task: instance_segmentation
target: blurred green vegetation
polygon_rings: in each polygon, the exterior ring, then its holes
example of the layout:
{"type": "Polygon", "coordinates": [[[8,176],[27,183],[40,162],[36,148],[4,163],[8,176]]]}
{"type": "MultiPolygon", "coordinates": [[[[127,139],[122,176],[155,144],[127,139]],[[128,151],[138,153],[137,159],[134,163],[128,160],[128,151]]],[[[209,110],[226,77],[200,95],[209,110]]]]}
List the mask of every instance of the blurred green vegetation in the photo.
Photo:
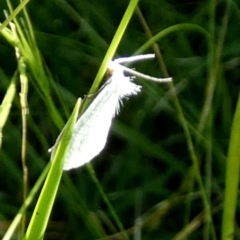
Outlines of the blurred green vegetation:
{"type": "MultiPolygon", "coordinates": [[[[151,46],[144,53],[156,53],[156,60],[145,61],[130,66],[141,72],[154,76],[173,76],[173,85],[152,83],[136,78],[135,80],[143,86],[141,94],[124,101],[120,114],[115,119],[104,151],[91,162],[102,188],[130,239],[175,239],[219,239],[222,233],[223,197],[226,184],[225,176],[227,166],[226,162],[229,146],[229,139],[240,87],[240,27],[240,4],[236,1],[178,1],[140,0],[138,10],[131,20],[117,50],[116,56],[130,56],[149,40],[149,35],[143,25],[143,18],[139,16],[140,10],[146,22],[152,36],[168,28],[183,23],[194,24],[208,32],[207,36],[191,27],[179,28],[157,41],[155,47],[151,46]]],[[[129,1],[83,0],[33,0],[26,4],[38,48],[23,59],[27,63],[24,69],[28,78],[28,94],[27,99],[29,111],[27,117],[26,160],[28,180],[27,187],[24,191],[21,154],[22,136],[22,111],[19,96],[20,84],[16,76],[16,70],[22,72],[15,55],[15,50],[3,34],[0,38],[0,92],[3,100],[11,81],[16,82],[16,91],[10,112],[2,131],[2,143],[0,155],[0,236],[4,235],[12,220],[22,205],[25,190],[30,191],[49,161],[50,157],[48,150],[54,143],[63,125],[67,120],[78,98],[87,95],[106,52],[125,11],[129,1]],[[31,58],[39,60],[39,67],[34,71],[31,67],[31,58]],[[43,68],[47,76],[41,83],[36,80],[40,75],[43,68]]],[[[114,218],[88,168],[84,167],[64,173],[44,239],[125,239],[121,234],[114,218]]],[[[27,21],[24,13],[20,12],[17,18],[23,33],[29,36],[27,21]]],[[[37,200],[36,196],[26,212],[26,227],[29,222],[37,200]]],[[[239,217],[234,220],[235,228],[234,239],[240,239],[239,217]]],[[[8,9],[6,1],[0,1],[0,9],[8,9]]],[[[19,239],[21,229],[17,229],[12,239],[19,239]]],[[[20,2],[11,0],[14,9],[20,2]]],[[[239,200],[234,207],[239,215],[239,200]]],[[[0,16],[1,24],[5,19],[3,12],[0,16]]],[[[240,146],[240,142],[234,142],[240,146]]]]}

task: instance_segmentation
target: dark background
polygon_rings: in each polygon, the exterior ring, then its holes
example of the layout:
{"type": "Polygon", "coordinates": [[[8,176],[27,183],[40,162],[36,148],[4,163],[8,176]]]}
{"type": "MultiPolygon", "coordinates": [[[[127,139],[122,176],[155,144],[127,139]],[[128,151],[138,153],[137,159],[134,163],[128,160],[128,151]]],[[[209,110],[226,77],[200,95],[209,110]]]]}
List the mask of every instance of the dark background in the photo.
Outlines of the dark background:
{"type": "MultiPolygon", "coordinates": [[[[125,101],[120,113],[115,119],[105,149],[92,163],[102,187],[126,230],[129,230],[130,239],[136,239],[137,225],[140,221],[142,239],[187,239],[203,239],[206,234],[206,227],[204,215],[198,219],[199,225],[189,233],[184,233],[185,238],[177,238],[177,234],[194,222],[196,216],[204,212],[204,208],[199,186],[194,173],[192,160],[189,148],[176,105],[176,99],[169,84],[156,84],[136,78],[136,82],[143,86],[141,93],[125,101]]],[[[218,67],[210,110],[204,129],[199,132],[199,125],[211,81],[209,72],[214,71],[208,44],[203,35],[195,31],[176,31],[157,42],[169,75],[173,77],[173,81],[179,102],[191,135],[201,172],[201,176],[213,209],[221,204],[225,177],[225,164],[232,120],[240,85],[239,79],[240,51],[239,4],[232,1],[229,12],[225,1],[218,1],[211,9],[211,1],[180,1],[141,0],[139,7],[153,35],[171,26],[181,23],[192,23],[201,26],[211,35],[219,57],[213,55],[218,67]],[[211,11],[216,13],[211,19],[211,11]]],[[[27,7],[38,46],[45,65],[52,74],[53,99],[66,122],[78,97],[83,97],[88,93],[104,56],[126,9],[129,1],[83,0],[74,1],[32,0],[27,7]],[[64,104],[59,101],[58,92],[64,104]]],[[[85,167],[64,173],[45,238],[47,239],[121,239],[109,237],[119,232],[110,212],[85,167]]],[[[3,224],[0,230],[4,234],[7,224],[15,215],[22,203],[21,132],[21,113],[18,98],[15,98],[8,121],[4,129],[0,173],[2,180],[0,184],[0,214],[3,224]]],[[[28,140],[27,162],[29,169],[29,190],[35,182],[49,160],[48,148],[53,145],[60,131],[49,115],[43,101],[30,80],[28,99],[30,113],[28,127],[28,140]]],[[[148,40],[136,13],[131,20],[117,50],[116,56],[129,56],[148,40]]],[[[3,96],[17,65],[13,48],[1,36],[0,41],[0,92],[3,96]]],[[[163,76],[156,59],[132,65],[136,70],[154,76],[163,76]]],[[[214,225],[217,236],[220,237],[222,211],[220,206],[213,214],[214,225]]],[[[27,221],[30,219],[35,203],[27,211],[27,221]]],[[[0,9],[8,9],[1,0],[0,9]]],[[[144,53],[152,53],[154,49],[150,48],[144,53]]],[[[2,23],[5,15],[0,15],[2,23]]]]}

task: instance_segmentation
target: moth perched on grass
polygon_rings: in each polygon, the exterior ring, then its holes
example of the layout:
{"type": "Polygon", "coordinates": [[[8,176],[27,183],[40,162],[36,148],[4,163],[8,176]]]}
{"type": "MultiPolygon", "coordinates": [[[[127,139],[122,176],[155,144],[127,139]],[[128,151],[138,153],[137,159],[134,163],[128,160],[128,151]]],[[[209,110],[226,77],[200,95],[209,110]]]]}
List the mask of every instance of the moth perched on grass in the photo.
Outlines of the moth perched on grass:
{"type": "MultiPolygon", "coordinates": [[[[124,76],[124,71],[128,72],[134,75],[150,80],[160,82],[168,82],[172,80],[171,78],[156,78],[145,75],[123,66],[119,64],[122,63],[131,62],[146,59],[154,58],[155,54],[148,54],[144,55],[141,55],[130,57],[116,59],[109,63],[108,67],[111,72],[111,76],[100,89],[96,96],[88,107],[79,118],[74,126],[72,135],[67,153],[65,157],[63,170],[68,170],[79,167],[90,161],[102,151],[106,144],[107,138],[114,116],[120,112],[120,105],[122,105],[122,100],[133,95],[137,95],[141,90],[141,86],[134,83],[131,77],[124,76]]],[[[58,142],[58,138],[53,148],[54,149],[58,142]]]]}

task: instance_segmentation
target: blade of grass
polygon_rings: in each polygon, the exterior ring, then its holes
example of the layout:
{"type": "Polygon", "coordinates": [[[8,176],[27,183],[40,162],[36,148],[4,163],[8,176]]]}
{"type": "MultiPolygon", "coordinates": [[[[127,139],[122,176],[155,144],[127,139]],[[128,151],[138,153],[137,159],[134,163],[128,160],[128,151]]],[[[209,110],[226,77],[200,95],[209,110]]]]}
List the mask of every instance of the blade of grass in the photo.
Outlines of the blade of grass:
{"type": "Polygon", "coordinates": [[[29,193],[29,194],[22,206],[19,210],[15,217],[11,223],[2,240],[8,240],[12,239],[12,237],[25,212],[27,208],[32,202],[37,193],[42,185],[44,180],[45,179],[48,172],[49,171],[50,163],[49,163],[44,170],[29,193]]]}
{"type": "Polygon", "coordinates": [[[14,10],[10,15],[3,23],[4,24],[0,25],[0,32],[14,19],[17,15],[27,4],[30,0],[24,0],[20,2],[20,3],[14,10]]]}
{"type": "Polygon", "coordinates": [[[14,45],[14,41],[11,30],[6,27],[4,28],[1,27],[3,26],[0,22],[0,28],[2,28],[1,33],[5,39],[10,43],[8,44],[14,45]]]}
{"type": "MultiPolygon", "coordinates": [[[[25,23],[25,30],[23,30],[16,17],[13,20],[17,30],[18,37],[17,42],[14,36],[14,32],[11,32],[12,36],[10,35],[8,31],[4,29],[5,30],[3,36],[6,37],[10,44],[18,48],[24,62],[26,65],[26,69],[30,71],[33,77],[29,78],[42,98],[45,104],[48,109],[49,114],[52,118],[58,128],[60,129],[64,126],[63,120],[59,112],[52,99],[49,79],[51,79],[51,75],[46,69],[43,63],[41,55],[38,49],[36,41],[33,32],[32,26],[30,22],[26,11],[22,5],[22,9],[24,10],[24,20],[21,22],[25,23]]],[[[10,13],[13,13],[14,11],[10,2],[8,1],[8,5],[10,13]]]]}
{"type": "MultiPolygon", "coordinates": [[[[200,171],[198,159],[190,131],[187,124],[183,111],[177,96],[174,86],[172,82],[170,82],[169,85],[173,93],[174,98],[173,99],[175,107],[177,110],[180,121],[184,130],[189,152],[191,157],[194,171],[196,175],[196,178],[203,196],[203,201],[206,211],[207,216],[208,214],[208,221],[211,227],[211,232],[213,239],[216,239],[215,232],[212,219],[210,206],[207,194],[204,188],[203,182],[200,171]]],[[[158,40],[176,31],[185,30],[190,31],[196,31],[200,33],[205,37],[210,51],[213,47],[212,36],[206,30],[199,26],[195,24],[184,23],[182,24],[177,24],[161,31],[154,36],[138,49],[135,54],[141,53],[153,44],[158,40]]]]}
{"type": "Polygon", "coordinates": [[[133,14],[139,0],[131,0],[120,23],[116,32],[111,43],[105,56],[100,67],[98,72],[96,76],[93,84],[90,90],[90,94],[96,92],[107,69],[107,65],[110,59],[111,60],[112,59],[119,44],[125,31],[128,24],[133,14]]]}
{"type": "Polygon", "coordinates": [[[238,192],[239,181],[240,159],[240,95],[239,95],[235,113],[232,125],[228,154],[226,162],[226,174],[224,198],[223,212],[222,227],[222,240],[230,240],[234,238],[235,215],[237,206],[238,192]]]}
{"type": "MultiPolygon", "coordinates": [[[[96,92],[106,71],[108,62],[112,59],[117,48],[120,42],[128,24],[133,14],[139,0],[131,0],[120,23],[111,43],[101,65],[90,90],[90,94],[96,92]]],[[[94,170],[91,164],[87,164],[87,168],[91,177],[97,186],[99,190],[99,191],[108,207],[118,227],[122,233],[122,234],[125,239],[129,239],[120,220],[119,219],[106,195],[99,182],[97,178],[94,170]]],[[[90,103],[88,102],[90,101],[85,101],[85,107],[84,105],[82,110],[84,110],[86,105],[90,103]]]]}
{"type": "Polygon", "coordinates": [[[37,203],[25,236],[24,239],[29,240],[42,239],[44,235],[53,205],[56,195],[62,174],[65,154],[66,154],[71,136],[73,127],[76,121],[79,112],[80,104],[80,99],[78,99],[74,109],[67,123],[64,128],[63,132],[57,145],[56,150],[54,154],[51,166],[42,190],[39,198],[37,203]]]}
{"type": "MultiPolygon", "coordinates": [[[[162,72],[164,77],[169,77],[169,75],[165,64],[163,58],[159,45],[157,43],[153,43],[153,45],[152,47],[154,52],[156,56],[157,61],[158,59],[159,66],[162,72]]],[[[145,33],[148,39],[151,39],[152,37],[153,36],[149,26],[148,25],[148,24],[142,13],[141,9],[138,6],[136,9],[136,13],[140,22],[141,23],[145,33]]]]}
{"type": "Polygon", "coordinates": [[[20,26],[16,23],[18,34],[19,32],[20,40],[19,47],[21,51],[21,53],[25,60],[25,62],[33,77],[31,82],[32,82],[36,89],[38,91],[46,106],[50,115],[58,128],[60,129],[64,126],[63,120],[59,112],[52,99],[51,91],[50,86],[50,82],[51,76],[44,66],[41,55],[37,47],[36,41],[32,38],[31,34],[31,39],[27,38],[22,31],[20,26]]]}
{"type": "Polygon", "coordinates": [[[112,216],[115,221],[115,222],[121,233],[120,233],[122,238],[128,240],[129,238],[125,229],[124,228],[124,227],[113,207],[109,199],[105,193],[103,188],[99,181],[93,168],[91,164],[87,164],[87,168],[89,173],[90,173],[92,179],[96,185],[101,195],[109,210],[112,216]]]}
{"type": "Polygon", "coordinates": [[[4,97],[1,105],[0,106],[0,148],[1,150],[2,140],[2,131],[5,124],[8,118],[9,114],[12,104],[14,97],[16,93],[16,74],[15,74],[12,79],[7,91],[4,97]]]}
{"type": "Polygon", "coordinates": [[[156,42],[160,39],[164,37],[177,31],[195,31],[200,33],[203,34],[204,38],[205,36],[208,42],[211,37],[211,36],[205,29],[200,26],[196,24],[186,23],[180,23],[167,28],[161,31],[155,35],[139,48],[134,54],[135,55],[142,53],[150,47],[156,42]]]}
{"type": "MultiPolygon", "coordinates": [[[[19,93],[21,109],[22,121],[22,141],[21,158],[22,162],[23,178],[23,201],[24,203],[27,197],[28,179],[28,168],[26,163],[27,141],[27,115],[29,112],[27,99],[28,93],[28,78],[26,74],[26,65],[19,49],[17,46],[19,41],[17,33],[15,24],[11,22],[10,25],[14,39],[15,43],[15,53],[18,64],[19,77],[20,81],[21,88],[21,92],[19,93]]],[[[23,212],[22,223],[21,234],[21,238],[24,236],[26,221],[25,215],[23,212]]]]}

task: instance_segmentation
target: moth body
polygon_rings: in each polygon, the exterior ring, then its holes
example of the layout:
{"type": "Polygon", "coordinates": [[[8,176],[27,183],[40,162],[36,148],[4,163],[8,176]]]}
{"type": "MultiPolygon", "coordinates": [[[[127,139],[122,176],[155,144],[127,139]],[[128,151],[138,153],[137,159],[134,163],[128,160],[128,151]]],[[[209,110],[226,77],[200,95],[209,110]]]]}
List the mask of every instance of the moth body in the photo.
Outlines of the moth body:
{"type": "Polygon", "coordinates": [[[73,129],[73,133],[70,142],[68,151],[66,155],[63,169],[68,170],[79,167],[83,165],[91,160],[100,153],[105,146],[107,139],[110,127],[111,127],[113,117],[119,112],[121,103],[123,98],[133,95],[135,95],[141,90],[141,86],[139,86],[132,82],[130,77],[124,76],[122,68],[116,68],[112,75],[102,87],[97,95],[89,106],[86,110],[80,117],[77,121],[73,129]]]}
{"type": "MultiPolygon", "coordinates": [[[[105,146],[112,121],[115,115],[119,113],[121,104],[123,99],[133,95],[137,95],[141,90],[141,86],[134,83],[130,77],[124,76],[124,71],[128,71],[128,72],[152,81],[163,82],[168,82],[172,80],[171,78],[156,78],[143,74],[137,72],[123,66],[119,63],[129,62],[153,58],[155,54],[147,54],[145,55],[141,55],[124,58],[120,58],[110,62],[108,67],[112,70],[112,75],[101,88],[96,96],[85,111],[79,118],[74,126],[67,153],[66,153],[63,170],[68,170],[79,167],[90,161],[102,151],[105,146]]],[[[53,156],[59,140],[61,137],[61,132],[52,149],[52,156],[53,156]]]]}

